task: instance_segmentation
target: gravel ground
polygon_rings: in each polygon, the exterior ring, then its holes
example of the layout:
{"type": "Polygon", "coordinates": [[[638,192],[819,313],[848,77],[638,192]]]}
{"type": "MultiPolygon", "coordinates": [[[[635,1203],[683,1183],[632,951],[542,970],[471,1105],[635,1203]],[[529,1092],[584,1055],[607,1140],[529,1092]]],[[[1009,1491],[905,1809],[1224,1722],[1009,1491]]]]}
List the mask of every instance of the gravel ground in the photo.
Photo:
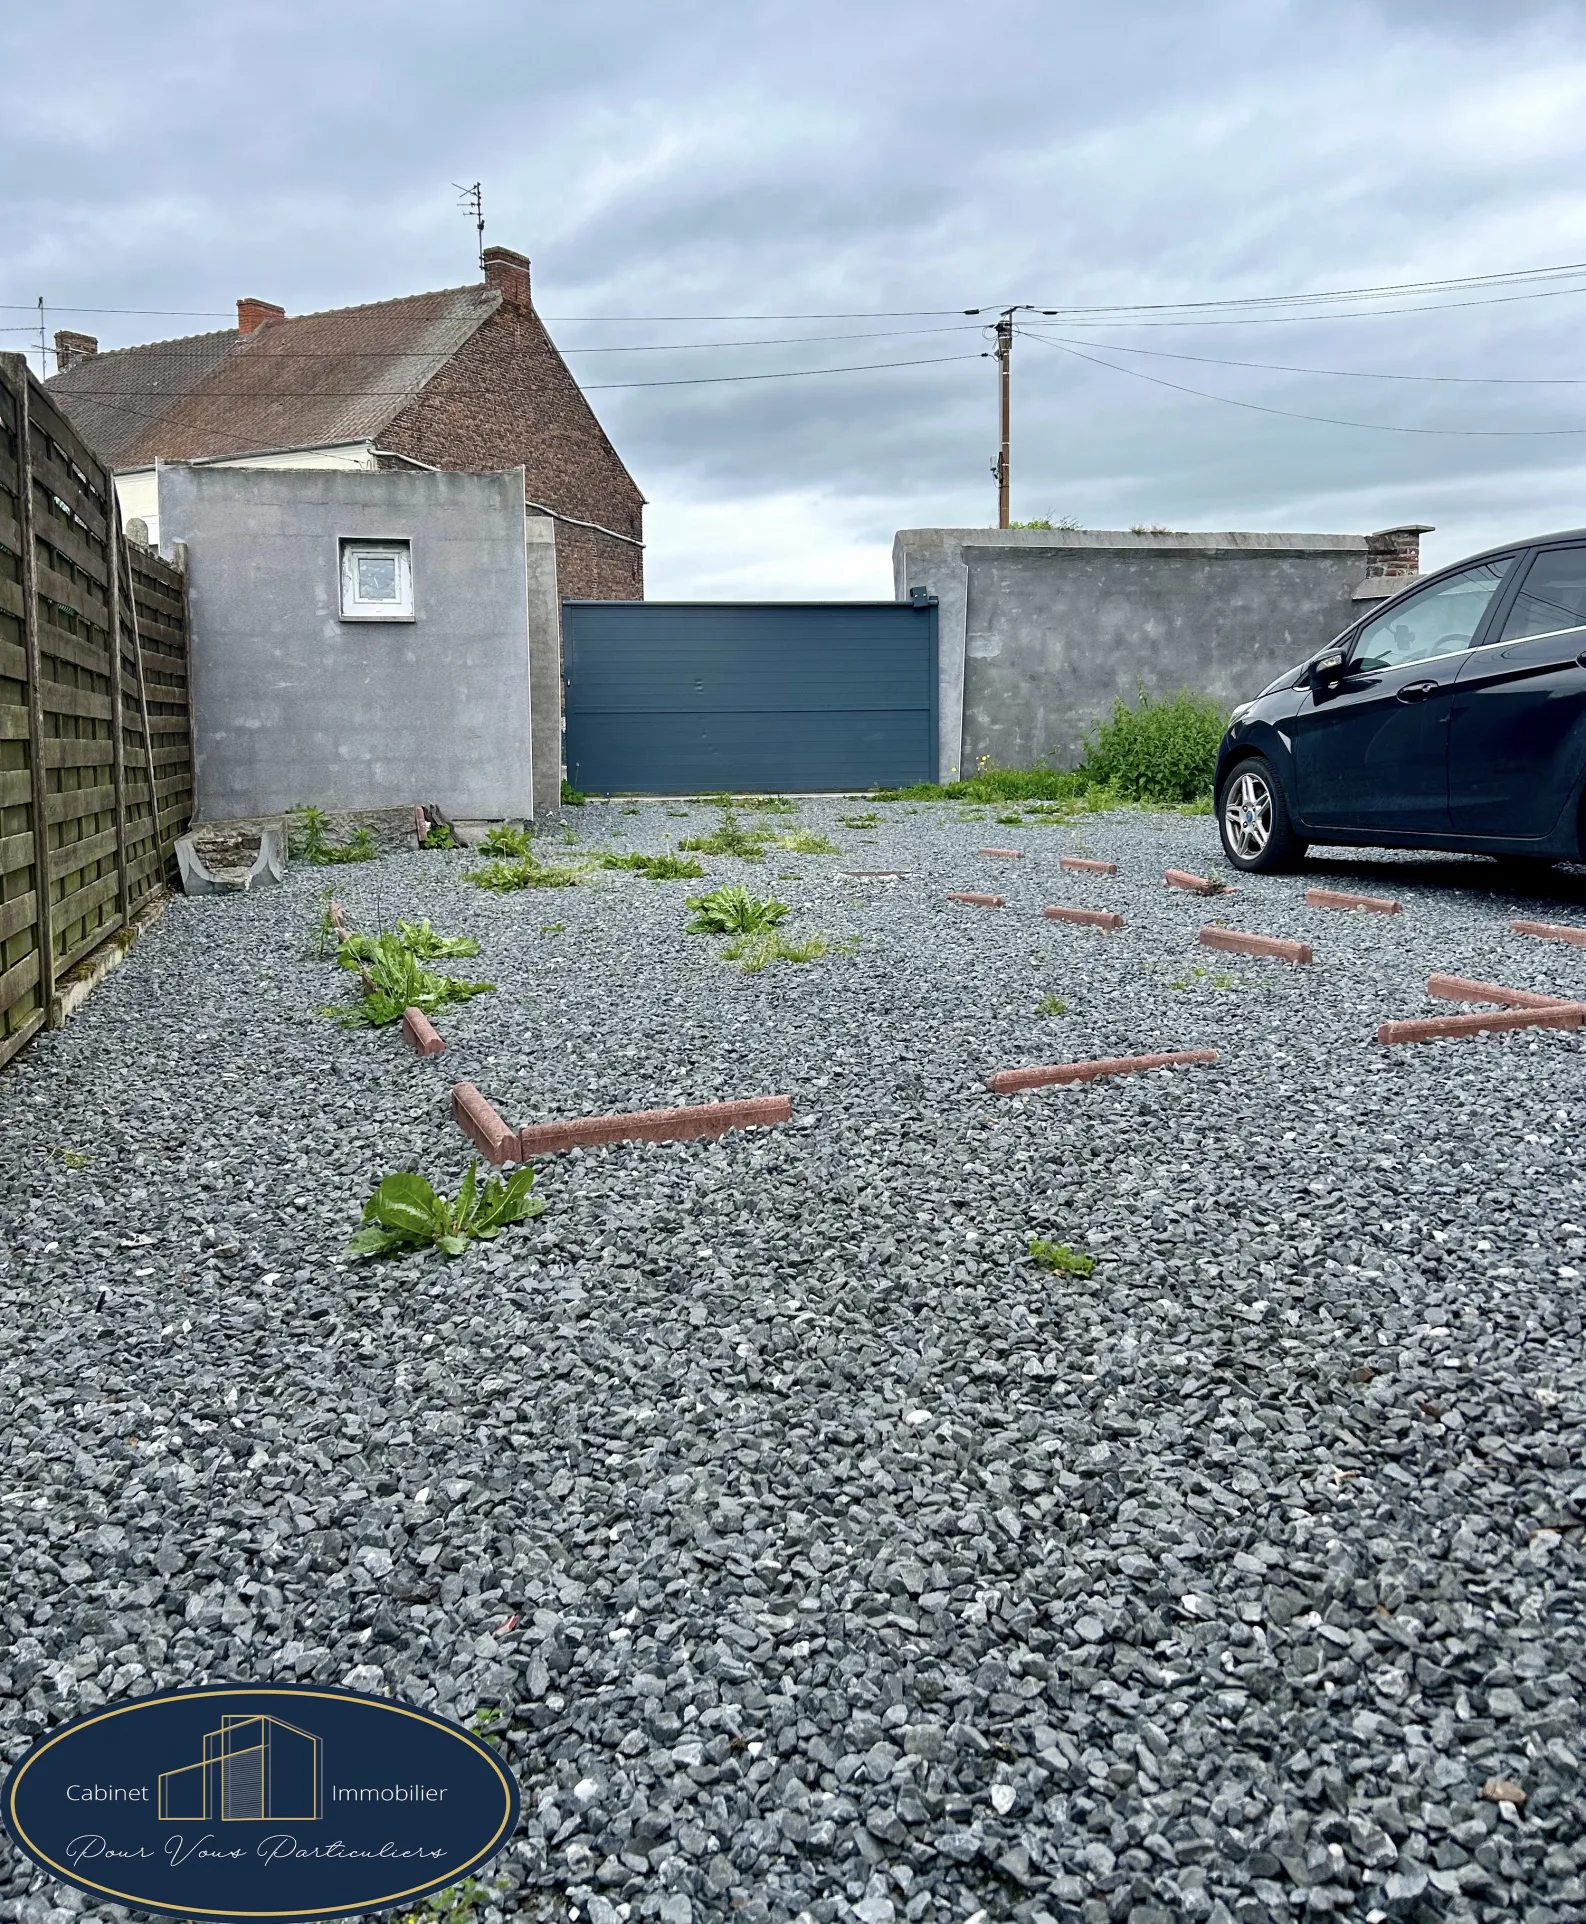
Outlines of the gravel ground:
{"type": "MultiPolygon", "coordinates": [[[[1581,1042],[1555,1031],[1391,1052],[1371,1040],[1379,1019],[1419,1013],[1433,968],[1577,995],[1586,955],[1508,934],[1511,914],[1585,920],[1578,879],[1541,902],[1463,859],[1335,860],[1207,902],[1162,888],[1162,869],[1218,860],[1209,819],[1120,814],[1061,828],[883,804],[875,831],[843,825],[863,804],[801,802],[843,852],[707,866],[795,905],[788,930],[858,938],[854,950],[746,978],[683,928],[686,885],[603,872],[573,890],[488,897],[463,883],[468,854],[399,855],[248,898],[179,901],[63,1032],[42,1038],[0,1082],[0,1605],[0,1749],[107,1699],[207,1677],[310,1677],[402,1694],[460,1717],[499,1708],[527,1817],[481,1910],[591,1920],[1135,1920],[1293,1916],[1586,1920],[1581,1731],[1585,1185],[1581,1042]],[[445,1091],[472,1078],[511,1121],[787,1091],[794,1124],[710,1142],[547,1157],[542,1219],[464,1257],[347,1266],[338,1253],[378,1175],[416,1166],[450,1187],[467,1162],[445,1091]],[[327,880],[364,928],[403,913],[478,936],[497,992],[440,1017],[448,1053],[420,1062],[391,1033],[343,1032],[317,1012],[347,985],[305,946],[327,880]],[[1210,1044],[1218,1065],[1007,1100],[981,1086],[995,1067],[1210,1044]],[[1310,969],[1213,955],[1193,939],[1207,918],[1315,943],[1310,969]],[[1399,919],[1306,909],[1307,879],[1402,895],[1399,919]],[[1112,937],[1038,918],[1046,901],[1118,906],[1128,925],[1112,937]],[[1028,1239],[1058,1239],[1097,1258],[1089,1280],[1038,1270],[1028,1239]],[[1059,852],[1116,857],[1118,878],[1059,876],[1059,852]],[[1005,892],[1006,911],[948,906],[953,887],[1005,892]],[[1495,1777],[1523,1785],[1523,1808],[1481,1796],[1495,1777]],[[897,882],[844,880],[839,868],[902,869],[897,882]],[[976,856],[987,841],[1025,848],[1022,863],[976,856]]],[[[572,815],[584,845],[648,848],[712,825],[711,810],[602,805],[572,815]]],[[[59,1924],[86,1901],[5,1860],[0,1918],[59,1924]]]]}

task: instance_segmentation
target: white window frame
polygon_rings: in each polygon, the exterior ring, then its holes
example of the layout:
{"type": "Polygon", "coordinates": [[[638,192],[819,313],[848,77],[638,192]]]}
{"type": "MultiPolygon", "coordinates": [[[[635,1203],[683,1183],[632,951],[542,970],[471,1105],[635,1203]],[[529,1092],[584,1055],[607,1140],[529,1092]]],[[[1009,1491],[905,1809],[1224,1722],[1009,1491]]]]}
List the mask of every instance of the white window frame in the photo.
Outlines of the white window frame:
{"type": "Polygon", "coordinates": [[[339,543],[339,608],[342,621],[413,622],[414,612],[411,542],[408,538],[375,539],[363,537],[342,537],[339,543]],[[358,593],[358,559],[369,556],[389,557],[395,561],[397,594],[394,600],[364,600],[358,593]]]}

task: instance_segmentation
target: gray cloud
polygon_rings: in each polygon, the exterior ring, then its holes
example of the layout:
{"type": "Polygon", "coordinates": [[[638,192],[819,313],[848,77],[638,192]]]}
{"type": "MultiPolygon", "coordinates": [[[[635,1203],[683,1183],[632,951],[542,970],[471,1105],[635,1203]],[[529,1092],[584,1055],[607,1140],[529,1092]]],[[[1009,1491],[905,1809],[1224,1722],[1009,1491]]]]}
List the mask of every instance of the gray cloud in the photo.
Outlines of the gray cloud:
{"type": "MultiPolygon", "coordinates": [[[[0,91],[0,301],[229,311],[238,293],[256,293],[301,311],[470,279],[472,239],[449,183],[484,177],[491,237],[533,254],[538,302],[566,347],[938,326],[950,322],[662,323],[653,317],[1159,302],[1362,285],[1586,258],[1586,213],[1573,189],[1586,143],[1586,17],[1573,7],[1381,0],[1322,7],[1257,0],[1142,0],[1121,10],[1014,0],[992,12],[936,0],[556,7],[485,0],[464,12],[405,1],[128,10],[83,0],[11,24],[0,91]]],[[[1586,427],[1586,389],[1447,387],[1150,359],[1117,347],[1391,373],[1573,375],[1585,293],[1506,304],[1243,327],[1048,324],[1125,374],[1028,339],[1016,349],[1015,513],[1070,512],[1092,525],[1369,527],[1404,518],[1439,522],[1438,555],[1531,528],[1580,522],[1586,436],[1484,439],[1387,434],[1253,413],[1139,377],[1304,414],[1421,428],[1586,427]]],[[[889,592],[883,553],[896,526],[989,519],[996,410],[990,362],[958,363],[776,382],[600,392],[594,402],[652,502],[651,583],[676,594],[727,577],[816,594],[869,568],[870,593],[889,592]]],[[[974,332],[571,358],[587,384],[979,353],[974,332]]],[[[59,312],[112,344],[219,323],[59,312]]]]}

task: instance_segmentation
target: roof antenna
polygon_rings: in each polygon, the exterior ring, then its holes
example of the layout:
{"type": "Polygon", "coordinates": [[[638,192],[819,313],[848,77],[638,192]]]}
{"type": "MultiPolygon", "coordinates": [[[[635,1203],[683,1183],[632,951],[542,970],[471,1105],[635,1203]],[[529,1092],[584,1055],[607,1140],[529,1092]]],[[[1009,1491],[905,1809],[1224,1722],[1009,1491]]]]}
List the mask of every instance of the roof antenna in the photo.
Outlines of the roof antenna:
{"type": "Polygon", "coordinates": [[[458,204],[461,210],[473,217],[477,235],[479,266],[483,268],[484,243],[483,239],[485,228],[483,209],[482,183],[478,181],[469,185],[453,183],[461,197],[458,204]]]}

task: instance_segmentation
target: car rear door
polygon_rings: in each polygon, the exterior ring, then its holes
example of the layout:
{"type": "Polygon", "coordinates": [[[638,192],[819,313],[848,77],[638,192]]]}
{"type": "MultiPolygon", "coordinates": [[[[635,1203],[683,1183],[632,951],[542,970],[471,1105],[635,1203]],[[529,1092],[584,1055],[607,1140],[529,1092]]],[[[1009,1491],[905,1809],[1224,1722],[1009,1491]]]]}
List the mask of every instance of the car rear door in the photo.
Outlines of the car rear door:
{"type": "Polygon", "coordinates": [[[1545,547],[1530,557],[1494,639],[1462,662],[1451,707],[1449,769],[1451,823],[1456,832],[1473,836],[1533,840],[1547,835],[1568,803],[1586,762],[1586,541],[1545,547]]]}
{"type": "Polygon", "coordinates": [[[1336,827],[1357,832],[1448,833],[1448,749],[1451,700],[1461,662],[1487,627],[1495,599],[1513,565],[1513,555],[1486,560],[1443,577],[1399,599],[1359,629],[1337,682],[1309,690],[1286,727],[1292,742],[1300,812],[1307,829],[1336,827]]]}

